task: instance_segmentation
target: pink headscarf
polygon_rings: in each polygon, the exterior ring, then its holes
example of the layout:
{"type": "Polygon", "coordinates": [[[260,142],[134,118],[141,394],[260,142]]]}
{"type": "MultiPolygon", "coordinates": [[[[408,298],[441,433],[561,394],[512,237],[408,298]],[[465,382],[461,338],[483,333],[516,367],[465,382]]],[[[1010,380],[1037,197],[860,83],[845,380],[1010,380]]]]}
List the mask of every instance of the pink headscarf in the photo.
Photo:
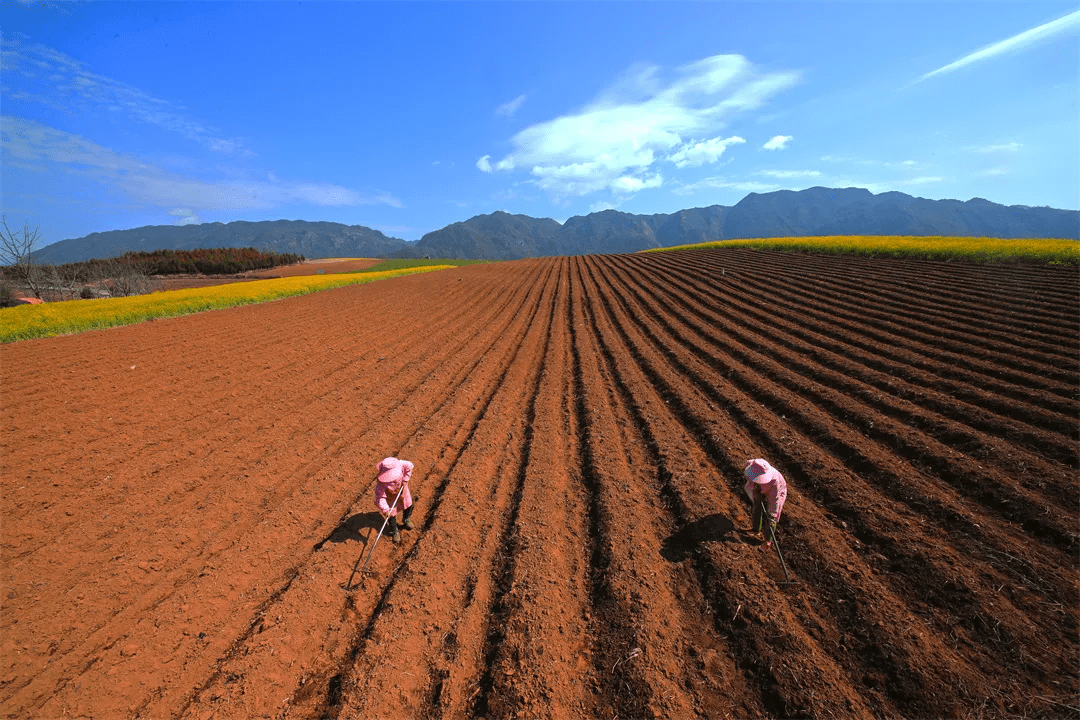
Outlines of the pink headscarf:
{"type": "Polygon", "coordinates": [[[771,483],[781,474],[767,462],[763,459],[755,459],[747,462],[744,472],[745,477],[751,482],[762,485],[771,483]]]}
{"type": "Polygon", "coordinates": [[[378,463],[378,482],[384,484],[396,486],[402,479],[409,481],[413,467],[412,463],[400,460],[395,457],[387,457],[378,463]]]}

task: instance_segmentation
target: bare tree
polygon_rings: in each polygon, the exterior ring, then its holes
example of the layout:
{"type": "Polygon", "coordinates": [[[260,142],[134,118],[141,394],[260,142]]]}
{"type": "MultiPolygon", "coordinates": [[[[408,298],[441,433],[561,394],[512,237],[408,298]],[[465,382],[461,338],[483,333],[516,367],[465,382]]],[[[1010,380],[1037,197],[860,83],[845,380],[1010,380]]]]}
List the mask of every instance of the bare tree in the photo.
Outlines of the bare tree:
{"type": "Polygon", "coordinates": [[[11,230],[6,222],[6,218],[0,215],[0,224],[2,224],[2,233],[0,233],[0,264],[10,267],[15,281],[30,291],[36,297],[41,299],[42,281],[38,266],[34,262],[32,254],[38,240],[39,232],[36,227],[32,232],[25,223],[21,234],[11,230]]]}
{"type": "Polygon", "coordinates": [[[51,293],[58,294],[60,300],[74,299],[80,296],[80,292],[86,284],[85,279],[86,272],[83,265],[79,263],[70,263],[66,264],[38,266],[39,276],[46,279],[45,283],[51,293]]]}
{"type": "Polygon", "coordinates": [[[150,273],[150,264],[142,260],[126,258],[110,258],[99,262],[97,268],[99,284],[113,296],[128,296],[148,293],[157,289],[157,285],[150,273]]]}

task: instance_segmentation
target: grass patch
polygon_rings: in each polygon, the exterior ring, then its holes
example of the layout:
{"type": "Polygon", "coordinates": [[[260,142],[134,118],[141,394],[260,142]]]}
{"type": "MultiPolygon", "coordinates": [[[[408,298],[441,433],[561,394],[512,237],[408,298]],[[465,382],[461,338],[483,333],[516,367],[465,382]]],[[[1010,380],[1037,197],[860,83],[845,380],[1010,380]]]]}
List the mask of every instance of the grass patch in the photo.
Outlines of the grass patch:
{"type": "Polygon", "coordinates": [[[851,236],[825,236],[727,240],[646,250],[652,252],[712,248],[748,248],[801,252],[807,252],[932,260],[960,260],[972,262],[1011,262],[1045,264],[1080,265],[1080,241],[1064,239],[1006,239],[971,237],[851,236]]]}
{"type": "Polygon", "coordinates": [[[0,343],[54,336],[136,323],[151,319],[179,316],[203,311],[264,302],[342,286],[360,284],[387,278],[449,268],[449,264],[404,268],[360,275],[350,273],[279,278],[201,288],[190,288],[128,297],[56,302],[0,309],[0,343]]]}
{"type": "Polygon", "coordinates": [[[484,260],[446,259],[390,259],[365,269],[349,271],[350,274],[380,272],[407,269],[418,267],[445,266],[457,266],[489,263],[496,261],[484,260]]]}

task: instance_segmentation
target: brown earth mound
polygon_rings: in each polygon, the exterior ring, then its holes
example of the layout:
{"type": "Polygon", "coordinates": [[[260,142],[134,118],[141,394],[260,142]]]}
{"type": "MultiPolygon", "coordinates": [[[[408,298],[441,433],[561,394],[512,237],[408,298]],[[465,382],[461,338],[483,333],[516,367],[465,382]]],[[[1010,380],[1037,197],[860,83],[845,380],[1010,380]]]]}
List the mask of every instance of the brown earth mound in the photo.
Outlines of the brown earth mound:
{"type": "Polygon", "coordinates": [[[535,260],[472,266],[251,306],[0,347],[3,386],[0,713],[11,718],[368,718],[1075,717],[1079,696],[1080,296],[1076,269],[978,266],[730,250],[535,260]],[[741,470],[754,457],[766,457],[787,476],[790,494],[779,529],[784,562],[750,537],[741,470]],[[414,461],[415,529],[376,545],[367,574],[359,574],[382,522],[371,501],[375,465],[388,454],[414,461]]]}

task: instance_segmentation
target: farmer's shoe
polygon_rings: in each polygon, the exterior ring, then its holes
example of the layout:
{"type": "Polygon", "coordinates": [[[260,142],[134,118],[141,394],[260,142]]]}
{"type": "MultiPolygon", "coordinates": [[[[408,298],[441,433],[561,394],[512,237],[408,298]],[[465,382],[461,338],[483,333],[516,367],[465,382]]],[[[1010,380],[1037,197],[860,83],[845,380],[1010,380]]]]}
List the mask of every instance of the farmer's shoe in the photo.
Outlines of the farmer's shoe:
{"type": "Polygon", "coordinates": [[[395,516],[389,516],[387,528],[394,544],[400,544],[401,540],[398,524],[395,516]]]}
{"type": "Polygon", "coordinates": [[[413,530],[414,526],[410,518],[414,507],[412,504],[410,507],[405,509],[403,513],[402,520],[402,528],[406,530],[413,530]]]}

